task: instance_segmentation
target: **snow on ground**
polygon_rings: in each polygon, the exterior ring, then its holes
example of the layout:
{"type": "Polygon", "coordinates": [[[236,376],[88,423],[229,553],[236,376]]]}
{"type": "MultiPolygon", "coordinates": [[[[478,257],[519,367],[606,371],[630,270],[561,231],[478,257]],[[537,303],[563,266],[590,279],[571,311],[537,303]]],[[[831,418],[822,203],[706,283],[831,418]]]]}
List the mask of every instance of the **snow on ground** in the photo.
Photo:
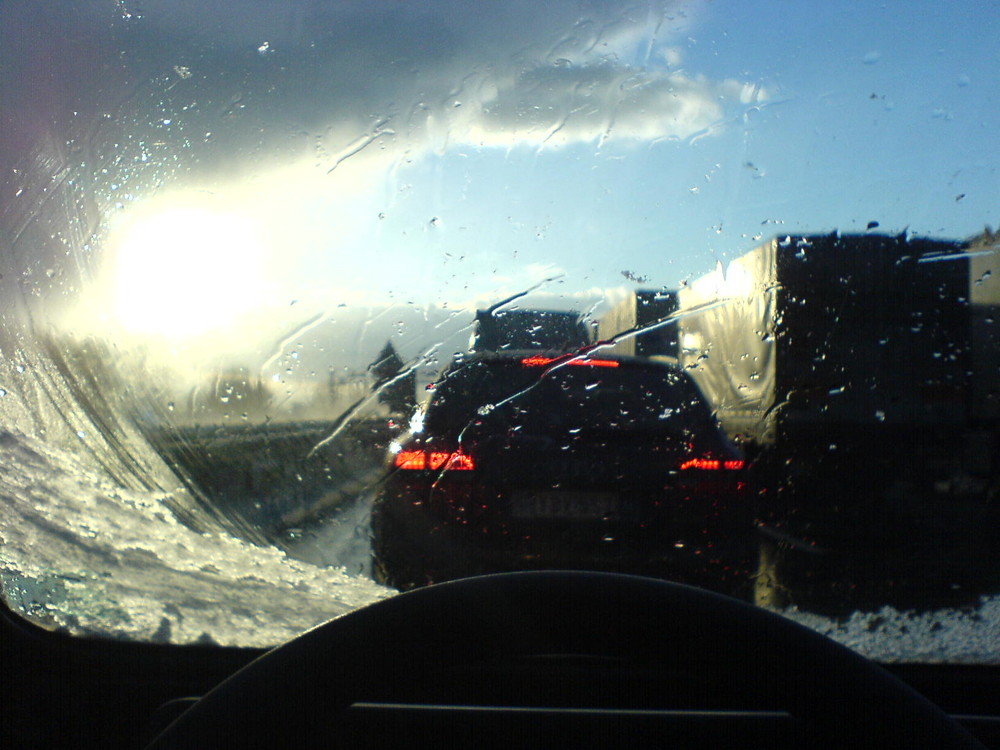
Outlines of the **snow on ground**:
{"type": "Polygon", "coordinates": [[[978,608],[944,609],[925,611],[899,611],[891,607],[884,607],[874,612],[856,612],[842,621],[792,609],[780,613],[819,632],[873,660],[885,663],[903,662],[932,663],[1000,664],[1000,596],[981,597],[978,608]]]}
{"type": "MultiPolygon", "coordinates": [[[[222,533],[198,533],[179,523],[166,507],[167,494],[123,489],[85,461],[20,435],[0,431],[0,578],[8,602],[38,624],[74,634],[176,643],[213,643],[221,645],[265,647],[277,644],[325,620],[395,593],[367,579],[369,497],[333,517],[288,539],[285,550],[252,545],[222,533]]],[[[858,612],[840,621],[793,609],[781,613],[876,660],[887,662],[923,662],[1000,663],[1000,597],[984,597],[976,609],[901,612],[887,607],[875,612],[858,612]]]]}
{"type": "Polygon", "coordinates": [[[0,432],[0,578],[8,601],[40,625],[77,634],[176,643],[206,642],[238,646],[272,646],[330,618],[390,595],[392,591],[341,568],[323,567],[293,559],[275,548],[257,547],[221,533],[198,533],[180,524],[163,504],[168,496],[123,489],[77,458],[20,435],[0,432]]]}

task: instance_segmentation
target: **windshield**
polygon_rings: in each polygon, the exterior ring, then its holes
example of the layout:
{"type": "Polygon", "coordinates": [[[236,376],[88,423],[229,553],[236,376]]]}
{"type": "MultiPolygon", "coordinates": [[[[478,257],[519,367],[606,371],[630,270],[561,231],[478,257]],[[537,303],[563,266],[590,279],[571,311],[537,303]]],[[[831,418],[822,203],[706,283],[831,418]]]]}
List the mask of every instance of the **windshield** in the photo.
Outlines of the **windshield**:
{"type": "Polygon", "coordinates": [[[247,0],[231,3],[77,0],[41,14],[30,0],[0,1],[0,582],[6,603],[36,624],[78,635],[183,644],[270,646],[335,615],[417,585],[479,572],[537,567],[611,569],[698,582],[784,613],[882,661],[1000,662],[1000,333],[999,274],[1000,11],[994,3],[745,3],[697,0],[385,3],[247,0]],[[661,428],[679,447],[654,451],[661,428]]]}

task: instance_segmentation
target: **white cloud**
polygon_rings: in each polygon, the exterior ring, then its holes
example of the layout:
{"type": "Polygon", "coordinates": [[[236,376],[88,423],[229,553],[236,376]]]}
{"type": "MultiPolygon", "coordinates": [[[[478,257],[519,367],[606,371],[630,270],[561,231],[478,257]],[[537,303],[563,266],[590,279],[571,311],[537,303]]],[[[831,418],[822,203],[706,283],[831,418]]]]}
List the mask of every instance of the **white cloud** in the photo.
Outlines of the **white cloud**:
{"type": "Polygon", "coordinates": [[[766,92],[734,80],[714,82],[703,77],[692,78],[682,74],[642,71],[607,65],[590,67],[561,68],[557,67],[537,68],[496,89],[496,93],[474,108],[464,107],[452,116],[452,138],[478,145],[510,147],[518,144],[560,146],[574,143],[611,140],[630,141],[653,141],[665,138],[686,138],[722,120],[733,106],[759,101],[766,97],[766,92]]]}
{"type": "MultiPolygon", "coordinates": [[[[678,60],[679,0],[642,0],[630,5],[602,0],[519,0],[485,5],[454,0],[391,3],[246,0],[221,7],[185,0],[149,0],[113,49],[124,54],[131,44],[142,46],[144,67],[132,71],[140,82],[124,87],[109,79],[90,92],[94,111],[118,113],[96,131],[130,169],[107,176],[106,201],[111,206],[127,191],[134,202],[109,212],[132,212],[144,199],[167,205],[174,191],[209,190],[260,229],[266,275],[278,290],[292,289],[300,301],[313,286],[345,304],[409,284],[452,299],[489,293],[492,298],[522,290],[555,272],[526,267],[507,278],[447,276],[421,254],[392,254],[403,243],[426,249],[404,223],[392,224],[393,209],[406,203],[407,165],[454,147],[563,149],[578,145],[637,145],[713,132],[742,108],[767,98],[767,92],[739,79],[715,80],[667,65],[678,60]]],[[[289,305],[289,299],[260,299],[261,306],[289,305]]]]}
{"type": "Polygon", "coordinates": [[[713,80],[675,69],[681,55],[675,43],[697,1],[647,0],[623,3],[606,0],[516,0],[487,4],[440,0],[417,3],[392,3],[249,0],[214,10],[188,0],[178,0],[170,6],[148,2],[138,28],[175,46],[165,72],[182,65],[191,72],[175,86],[217,106],[201,109],[215,118],[222,104],[236,99],[238,107],[221,107],[231,122],[213,124],[234,139],[256,139],[247,148],[287,162],[293,148],[287,134],[296,128],[315,137],[315,148],[306,145],[309,161],[326,170],[354,161],[371,165],[443,151],[456,144],[504,148],[520,145],[556,147],[582,143],[645,142],[668,138],[685,139],[731,116],[736,108],[767,98],[766,92],[737,80],[713,80]],[[267,41],[268,53],[262,57],[256,50],[267,41]],[[247,79],[248,66],[261,70],[247,79]],[[228,91],[240,79],[247,83],[228,91]]]}
{"type": "Polygon", "coordinates": [[[494,18],[470,18],[470,13],[458,13],[444,30],[437,29],[440,45],[412,62],[412,78],[400,77],[395,69],[369,71],[375,88],[331,111],[323,142],[330,143],[330,165],[355,159],[369,166],[378,160],[396,163],[461,146],[510,149],[514,147],[557,148],[581,144],[642,144],[667,139],[685,139],[711,131],[747,106],[768,100],[768,92],[755,83],[731,79],[717,80],[674,69],[681,58],[669,23],[662,23],[663,16],[678,4],[650,2],[615,16],[613,3],[512,3],[494,18]],[[359,115],[363,105],[372,115],[364,122],[359,115]]]}
{"type": "Polygon", "coordinates": [[[662,58],[670,68],[678,68],[682,63],[682,52],[680,48],[674,47],[666,47],[661,52],[662,58]]]}

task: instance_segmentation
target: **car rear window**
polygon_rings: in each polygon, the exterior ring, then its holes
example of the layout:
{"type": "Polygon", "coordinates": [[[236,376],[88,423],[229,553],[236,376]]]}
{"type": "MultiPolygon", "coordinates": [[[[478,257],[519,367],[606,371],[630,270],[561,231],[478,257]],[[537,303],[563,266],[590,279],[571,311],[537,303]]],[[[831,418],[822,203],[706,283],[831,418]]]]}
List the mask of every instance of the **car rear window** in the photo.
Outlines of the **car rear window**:
{"type": "Polygon", "coordinates": [[[426,414],[425,427],[429,434],[456,436],[472,424],[495,425],[498,420],[510,427],[562,432],[585,431],[630,431],[710,434],[716,432],[712,417],[697,388],[683,372],[667,366],[652,366],[612,360],[618,366],[524,364],[521,360],[485,361],[467,363],[452,371],[437,387],[426,414]]]}

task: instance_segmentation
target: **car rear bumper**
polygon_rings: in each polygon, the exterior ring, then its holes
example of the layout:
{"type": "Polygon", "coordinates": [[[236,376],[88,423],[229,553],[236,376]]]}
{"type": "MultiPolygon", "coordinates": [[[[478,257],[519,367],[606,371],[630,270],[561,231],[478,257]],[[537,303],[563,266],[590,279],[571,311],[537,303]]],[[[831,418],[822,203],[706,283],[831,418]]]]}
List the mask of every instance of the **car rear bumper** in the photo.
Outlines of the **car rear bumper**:
{"type": "Polygon", "coordinates": [[[751,522],[742,525],[732,518],[707,524],[704,518],[677,518],[633,527],[595,522],[552,522],[509,525],[462,523],[453,519],[445,520],[424,504],[386,495],[377,500],[373,514],[374,553],[377,573],[387,583],[404,589],[479,574],[519,570],[568,569],[618,572],[659,577],[731,594],[744,588],[756,565],[751,522]]]}

